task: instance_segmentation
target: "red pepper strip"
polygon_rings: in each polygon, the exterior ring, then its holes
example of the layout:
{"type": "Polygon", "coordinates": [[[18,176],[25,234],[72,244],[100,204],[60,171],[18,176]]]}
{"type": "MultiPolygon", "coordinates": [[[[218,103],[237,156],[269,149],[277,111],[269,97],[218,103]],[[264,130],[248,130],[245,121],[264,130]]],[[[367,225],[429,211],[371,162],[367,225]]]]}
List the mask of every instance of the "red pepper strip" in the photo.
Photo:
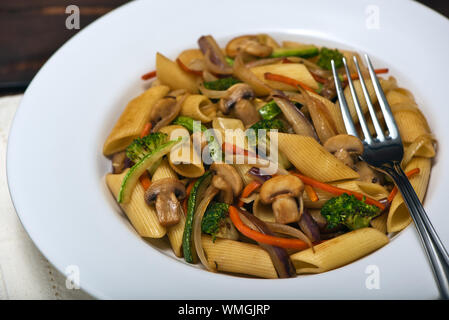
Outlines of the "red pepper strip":
{"type": "Polygon", "coordinates": [[[237,229],[244,235],[258,242],[266,244],[283,248],[289,248],[293,249],[302,250],[307,249],[309,246],[304,241],[297,239],[285,238],[268,235],[261,233],[257,231],[253,230],[244,224],[240,218],[238,209],[233,206],[229,206],[229,216],[231,220],[237,229]]]}
{"type": "Polygon", "coordinates": [[[152,126],[153,125],[149,122],[145,124],[144,128],[141,133],[140,138],[142,138],[149,134],[151,130],[152,126]]]}
{"type": "Polygon", "coordinates": [[[249,196],[258,188],[262,185],[261,183],[255,180],[254,180],[248,184],[243,190],[239,201],[238,206],[241,207],[245,204],[244,203],[241,199],[243,198],[247,198],[249,196]]]}
{"type": "Polygon", "coordinates": [[[266,80],[270,80],[284,83],[291,86],[295,87],[299,86],[305,90],[307,90],[311,92],[316,93],[315,90],[312,89],[303,83],[295,79],[284,76],[283,75],[275,74],[267,72],[263,75],[266,80]]]}
{"type": "Polygon", "coordinates": [[[231,153],[234,155],[241,155],[255,157],[257,158],[258,156],[252,152],[249,151],[241,148],[237,146],[234,144],[232,144],[224,142],[222,145],[222,148],[223,152],[227,153],[231,153]]]}
{"type": "MultiPolygon", "coordinates": [[[[398,190],[397,186],[395,186],[390,193],[387,199],[388,203],[391,203],[396,195],[398,191],[398,190]]],[[[419,174],[420,170],[419,168],[416,168],[411,170],[407,172],[406,171],[406,176],[409,178],[417,174],[419,174]]]]}
{"type": "Polygon", "coordinates": [[[141,79],[144,80],[148,80],[152,78],[156,77],[156,70],[149,72],[141,76],[141,79]]]}
{"type": "Polygon", "coordinates": [[[340,188],[324,183],[320,182],[309,177],[304,176],[298,173],[291,172],[291,174],[296,176],[301,179],[304,183],[323,190],[336,195],[341,195],[345,193],[350,195],[354,195],[358,200],[364,201],[368,204],[374,205],[383,210],[385,209],[385,205],[374,199],[366,196],[361,193],[345,189],[340,188]]]}
{"type": "Polygon", "coordinates": [[[200,76],[202,76],[202,71],[193,70],[189,68],[178,58],[177,57],[176,61],[179,66],[183,71],[200,76]]]}

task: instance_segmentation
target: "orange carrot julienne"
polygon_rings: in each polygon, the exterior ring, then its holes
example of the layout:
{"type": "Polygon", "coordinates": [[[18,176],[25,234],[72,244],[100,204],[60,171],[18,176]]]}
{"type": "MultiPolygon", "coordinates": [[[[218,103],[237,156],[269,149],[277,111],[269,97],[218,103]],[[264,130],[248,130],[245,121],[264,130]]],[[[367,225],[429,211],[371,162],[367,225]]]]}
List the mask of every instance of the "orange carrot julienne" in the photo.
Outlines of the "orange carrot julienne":
{"type": "Polygon", "coordinates": [[[297,173],[292,172],[291,174],[296,176],[301,179],[304,183],[316,188],[323,190],[336,195],[341,195],[345,193],[349,195],[353,195],[359,200],[364,201],[368,204],[374,205],[381,209],[381,210],[385,209],[385,205],[374,199],[366,196],[361,193],[333,186],[316,180],[297,173]]]}
{"type": "Polygon", "coordinates": [[[145,191],[150,187],[151,183],[151,181],[147,173],[146,172],[140,176],[139,180],[142,186],[145,191]]]}
{"type": "Polygon", "coordinates": [[[313,187],[307,184],[306,184],[304,188],[309,198],[312,202],[315,202],[319,200],[319,198],[316,192],[313,187]]]}
{"type": "Polygon", "coordinates": [[[310,92],[316,93],[316,92],[305,84],[295,79],[281,75],[268,72],[263,75],[266,80],[270,80],[284,83],[291,86],[295,87],[299,86],[305,90],[312,91],[310,92]]]}
{"type": "MultiPolygon", "coordinates": [[[[390,193],[387,199],[388,203],[391,203],[396,195],[398,191],[398,190],[397,186],[394,186],[394,187],[390,193]]],[[[407,172],[406,171],[406,176],[409,178],[415,175],[420,173],[420,169],[418,168],[416,168],[411,170],[407,172]]]]}
{"type": "Polygon", "coordinates": [[[189,68],[178,58],[177,57],[176,61],[178,65],[183,71],[200,76],[202,76],[202,71],[193,70],[189,68]]]}
{"type": "Polygon", "coordinates": [[[149,134],[151,130],[152,126],[153,125],[149,122],[145,124],[144,128],[141,133],[140,137],[142,138],[149,134]]]}
{"type": "Polygon", "coordinates": [[[148,80],[152,78],[156,77],[156,70],[149,72],[141,76],[141,79],[144,80],[148,80]]]}
{"type": "MultiPolygon", "coordinates": [[[[383,68],[381,69],[376,69],[373,71],[377,74],[382,74],[390,72],[388,68],[383,68]]],[[[353,73],[355,74],[351,74],[351,78],[352,80],[356,80],[360,78],[359,77],[358,73],[353,73]]],[[[345,79],[347,78],[345,75],[345,79]]]]}
{"type": "Polygon", "coordinates": [[[254,180],[248,184],[243,190],[240,198],[238,206],[241,207],[245,204],[244,203],[241,199],[246,198],[251,195],[254,191],[262,185],[259,181],[254,180]]]}
{"type": "Polygon", "coordinates": [[[308,244],[301,240],[297,239],[285,238],[268,235],[262,233],[257,231],[253,230],[244,224],[240,218],[238,209],[233,206],[229,206],[229,216],[231,220],[237,229],[244,235],[258,242],[266,244],[283,248],[288,248],[302,250],[309,248],[308,244]]]}

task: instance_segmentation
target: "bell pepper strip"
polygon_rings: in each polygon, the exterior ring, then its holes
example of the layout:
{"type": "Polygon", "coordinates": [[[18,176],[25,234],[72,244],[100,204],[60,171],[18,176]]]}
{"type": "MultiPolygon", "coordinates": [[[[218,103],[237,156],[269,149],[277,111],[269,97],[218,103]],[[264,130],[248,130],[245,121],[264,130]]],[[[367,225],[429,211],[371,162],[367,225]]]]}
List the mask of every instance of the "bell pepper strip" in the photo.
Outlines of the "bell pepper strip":
{"type": "Polygon", "coordinates": [[[318,188],[327,192],[337,195],[341,195],[345,193],[349,195],[353,195],[359,200],[363,201],[368,204],[374,205],[383,210],[385,209],[385,205],[374,199],[366,196],[361,193],[333,186],[316,180],[305,176],[295,172],[289,173],[296,176],[302,180],[304,184],[307,184],[313,187],[318,188]]]}
{"type": "Polygon", "coordinates": [[[241,233],[247,237],[256,241],[262,243],[283,248],[287,248],[301,250],[307,249],[309,247],[307,243],[301,240],[297,239],[285,238],[268,235],[262,233],[255,230],[253,230],[243,223],[239,216],[239,210],[233,206],[229,206],[229,216],[234,225],[241,233]]]}
{"type": "Polygon", "coordinates": [[[193,70],[189,68],[178,58],[177,57],[176,62],[180,68],[184,71],[188,73],[193,74],[200,76],[202,76],[202,71],[194,70],[193,70]]]}
{"type": "Polygon", "coordinates": [[[152,124],[149,122],[145,124],[144,128],[141,133],[140,136],[140,138],[142,138],[149,134],[150,133],[152,128],[152,124]]]}
{"type": "Polygon", "coordinates": [[[280,82],[295,87],[299,86],[305,90],[307,90],[311,92],[316,93],[313,89],[309,87],[305,84],[295,79],[281,75],[268,72],[264,74],[264,79],[269,80],[280,82]]]}
{"type": "Polygon", "coordinates": [[[144,80],[148,80],[153,78],[156,77],[156,70],[149,72],[141,76],[141,79],[144,80]]]}
{"type": "Polygon", "coordinates": [[[304,187],[307,194],[309,198],[312,202],[315,202],[319,200],[319,198],[316,192],[313,187],[307,184],[304,187]]]}
{"type": "Polygon", "coordinates": [[[247,198],[249,196],[258,188],[262,185],[259,181],[254,180],[248,184],[243,190],[239,201],[238,206],[241,207],[245,204],[244,203],[242,200],[243,198],[247,198]]]}
{"type": "MultiPolygon", "coordinates": [[[[387,198],[387,202],[390,204],[392,202],[398,191],[398,190],[397,186],[394,186],[394,187],[390,193],[387,198]]],[[[415,175],[420,173],[420,169],[418,168],[416,168],[411,170],[407,172],[406,171],[406,175],[409,179],[410,178],[415,175]]]]}
{"type": "Polygon", "coordinates": [[[150,187],[151,183],[151,181],[149,177],[147,172],[146,172],[140,176],[139,180],[142,186],[145,191],[150,187]]]}

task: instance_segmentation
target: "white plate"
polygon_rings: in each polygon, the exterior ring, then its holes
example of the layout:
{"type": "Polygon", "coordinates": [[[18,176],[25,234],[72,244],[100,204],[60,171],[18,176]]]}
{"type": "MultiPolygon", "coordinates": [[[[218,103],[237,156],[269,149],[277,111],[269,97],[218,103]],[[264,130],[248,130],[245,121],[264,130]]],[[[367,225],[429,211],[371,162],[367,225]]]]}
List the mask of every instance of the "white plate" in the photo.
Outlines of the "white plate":
{"type": "Polygon", "coordinates": [[[98,20],[65,44],[45,65],[31,83],[17,112],[10,135],[7,161],[9,186],[16,209],[24,226],[38,247],[61,272],[74,271],[73,266],[78,267],[82,289],[99,298],[175,298],[182,299],[211,298],[236,299],[393,298],[436,298],[438,294],[431,271],[414,229],[411,225],[384,248],[352,264],[327,273],[282,280],[245,279],[221,274],[210,273],[177,261],[164,253],[164,247],[155,247],[140,239],[122,215],[105,186],[104,176],[111,166],[101,153],[103,142],[127,102],[143,90],[140,75],[154,68],[155,52],[159,51],[173,58],[184,48],[196,47],[196,41],[202,34],[211,34],[222,41],[241,33],[268,32],[280,37],[355,48],[374,56],[377,67],[388,67],[400,84],[412,90],[440,141],[438,156],[432,175],[425,206],[443,241],[449,246],[449,217],[446,204],[449,176],[447,167],[448,159],[449,135],[447,99],[447,77],[449,73],[447,60],[449,23],[444,17],[416,3],[408,1],[267,1],[201,1],[139,1],[128,4],[98,20]],[[380,289],[367,289],[365,283],[370,264],[379,267],[380,289]],[[379,29],[372,29],[373,18],[378,12],[379,29]]]}

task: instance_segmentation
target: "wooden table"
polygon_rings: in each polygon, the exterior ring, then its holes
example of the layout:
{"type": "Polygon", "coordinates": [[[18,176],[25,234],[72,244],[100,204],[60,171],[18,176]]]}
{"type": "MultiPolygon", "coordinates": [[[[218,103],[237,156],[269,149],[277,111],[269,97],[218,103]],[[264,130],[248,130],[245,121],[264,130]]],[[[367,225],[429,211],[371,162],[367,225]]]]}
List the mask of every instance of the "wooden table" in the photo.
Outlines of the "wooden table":
{"type": "MultiPolygon", "coordinates": [[[[78,6],[80,10],[80,25],[81,29],[99,17],[113,9],[129,1],[126,0],[0,0],[0,95],[15,92],[23,92],[36,73],[46,60],[65,42],[80,30],[66,28],[66,20],[69,15],[66,11],[66,7],[73,4],[78,6]]],[[[421,0],[421,2],[449,17],[449,0],[421,0]]]]}

